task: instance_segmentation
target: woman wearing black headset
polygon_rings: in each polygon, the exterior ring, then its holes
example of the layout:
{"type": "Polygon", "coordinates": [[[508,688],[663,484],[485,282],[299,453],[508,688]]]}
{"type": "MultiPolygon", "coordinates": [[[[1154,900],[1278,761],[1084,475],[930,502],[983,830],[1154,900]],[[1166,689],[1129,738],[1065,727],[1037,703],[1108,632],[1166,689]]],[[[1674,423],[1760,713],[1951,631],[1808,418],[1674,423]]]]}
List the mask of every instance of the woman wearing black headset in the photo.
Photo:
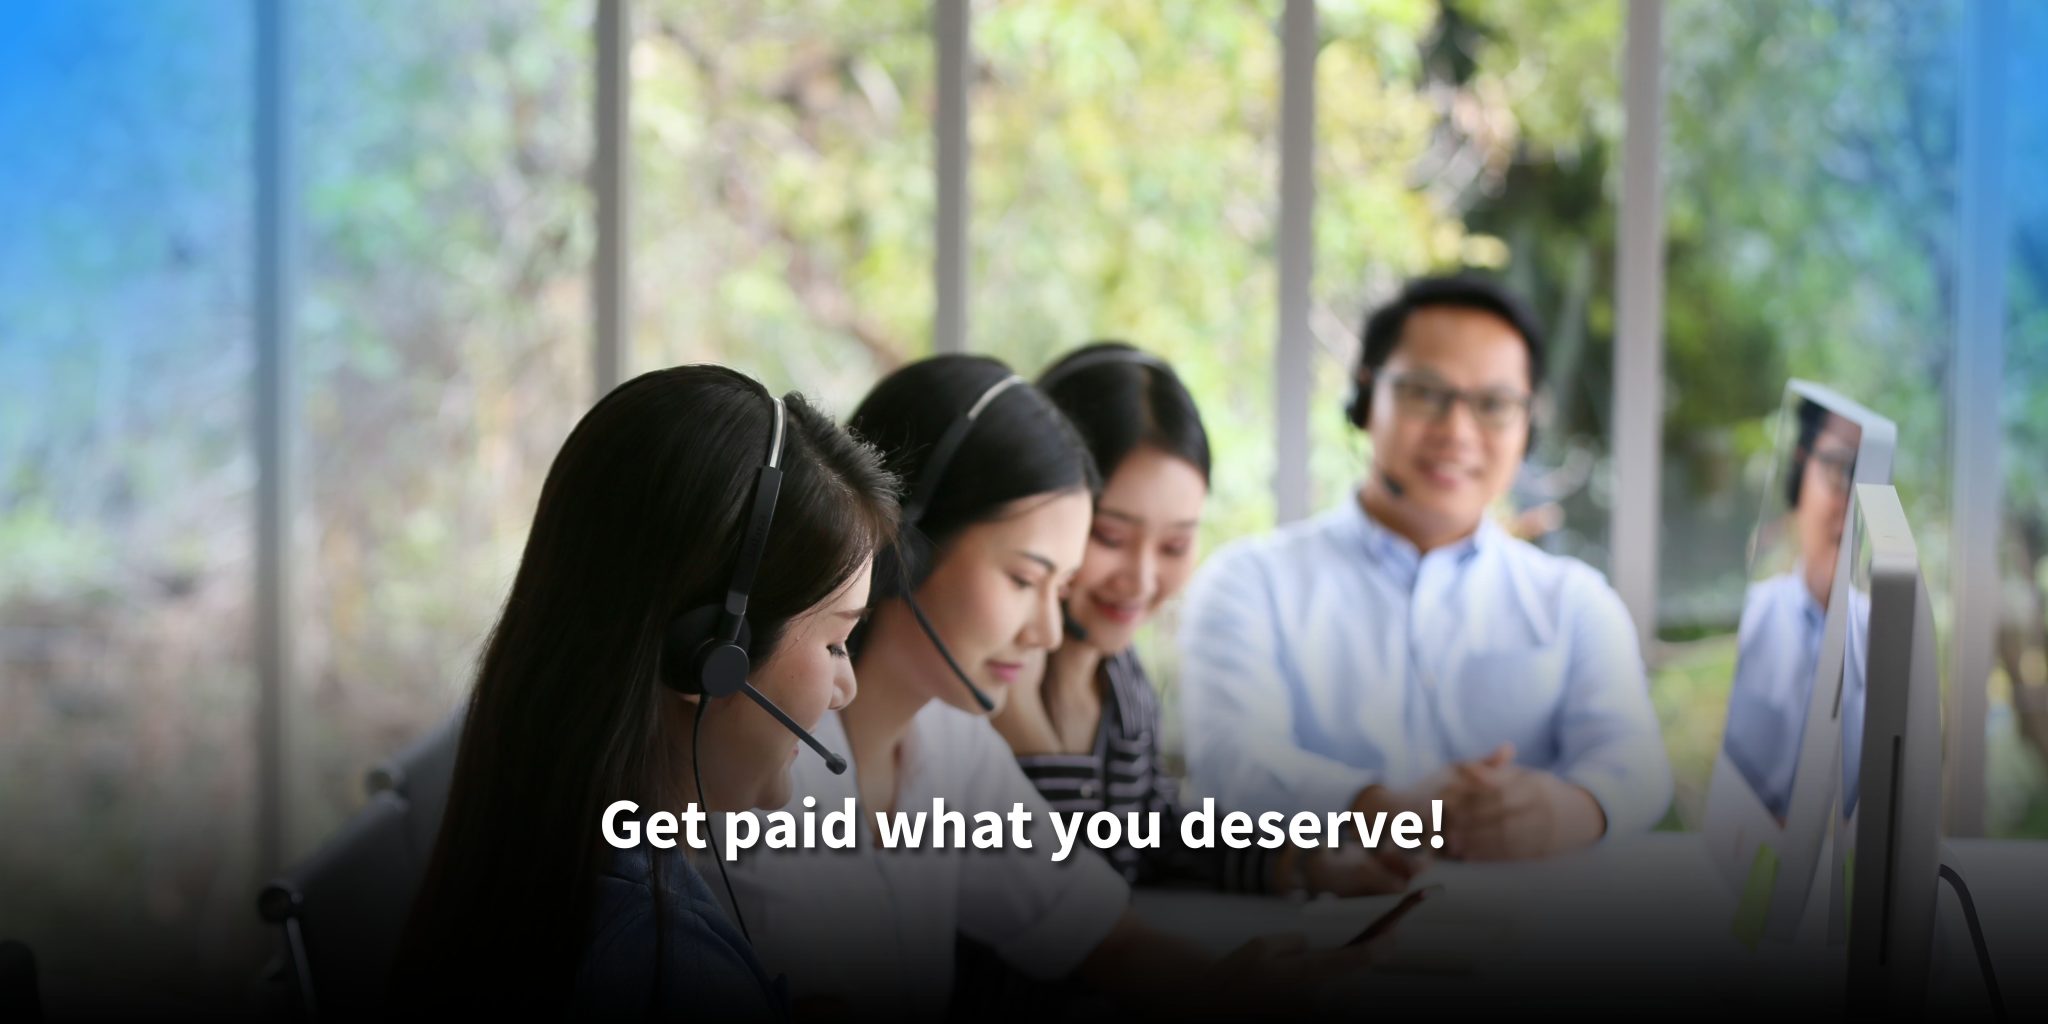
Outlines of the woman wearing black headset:
{"type": "Polygon", "coordinates": [[[856,851],[751,851],[732,874],[765,963],[788,972],[797,998],[866,1017],[925,1018],[946,1013],[952,992],[956,935],[978,942],[1024,974],[1044,980],[1072,977],[1148,1011],[1269,1011],[1305,997],[1311,981],[1363,962],[1362,949],[1307,957],[1293,947],[1254,943],[1219,963],[1198,948],[1144,926],[1128,911],[1128,883],[1085,845],[1057,863],[1048,808],[986,717],[1062,638],[1060,599],[1083,558],[1098,478],[1086,449],[1046,397],[993,359],[942,355],[907,366],[879,382],[848,423],[851,430],[883,449],[887,466],[907,483],[902,550],[878,559],[874,607],[852,648],[864,686],[862,701],[820,721],[820,738],[848,750],[855,768],[842,777],[799,764],[795,794],[830,810],[857,796],[864,833],[856,851]],[[1031,850],[1017,848],[1006,825],[1001,849],[927,837],[913,849],[881,850],[875,813],[931,813],[936,800],[962,815],[1028,813],[1031,850]]]}
{"type": "MultiPolygon", "coordinates": [[[[844,644],[867,603],[873,553],[894,538],[894,485],[874,453],[793,395],[779,400],[746,376],[715,366],[690,366],[648,373],[615,389],[586,414],[565,443],[546,480],[518,574],[483,657],[467,713],[447,813],[394,971],[393,1000],[399,1006],[605,1014],[695,1011],[744,1017],[781,1015],[785,1001],[691,859],[684,835],[672,849],[610,846],[600,820],[617,801],[633,801],[632,819],[698,804],[714,812],[784,804],[800,731],[853,698],[854,677],[844,644]]],[[[715,842],[716,818],[702,830],[715,842]]]]}
{"type": "Polygon", "coordinates": [[[1209,487],[1211,447],[1193,398],[1168,363],[1120,341],[1084,345],[1056,361],[1040,377],[1039,386],[1073,423],[1105,481],[1094,510],[1086,554],[1069,590],[1065,638],[1038,672],[1023,678],[994,722],[1036,786],[1057,812],[1161,812],[1161,844],[1141,850],[1127,842],[1105,852],[1131,885],[1194,884],[1251,892],[1326,892],[1347,896],[1399,891],[1424,863],[1397,852],[1234,850],[1222,845],[1194,851],[1178,842],[1183,806],[1159,759],[1160,712],[1151,683],[1132,645],[1136,632],[1185,586],[1197,562],[1197,534],[1209,487]]]}

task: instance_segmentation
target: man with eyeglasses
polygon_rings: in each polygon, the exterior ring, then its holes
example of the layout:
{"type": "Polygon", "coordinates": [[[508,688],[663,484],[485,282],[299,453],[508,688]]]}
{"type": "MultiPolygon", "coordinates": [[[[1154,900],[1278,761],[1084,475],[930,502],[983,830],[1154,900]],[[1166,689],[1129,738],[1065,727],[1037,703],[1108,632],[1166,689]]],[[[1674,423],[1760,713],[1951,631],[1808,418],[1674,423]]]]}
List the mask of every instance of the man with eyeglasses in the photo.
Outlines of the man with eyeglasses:
{"type": "MultiPolygon", "coordinates": [[[[1746,592],[1738,630],[1738,653],[1723,747],[1772,815],[1783,821],[1789,804],[1821,642],[1847,517],[1860,431],[1854,423],[1803,397],[1796,408],[1797,436],[1784,471],[1784,494],[1797,561],[1789,570],[1753,583],[1746,592]]],[[[1864,691],[1859,684],[1847,686],[1843,695],[1844,778],[1847,791],[1853,795],[1858,772],[1864,691]]],[[[1850,622],[1867,622],[1867,594],[1852,589],[1850,622]]],[[[1852,643],[1848,657],[1860,663],[1861,653],[1852,643]]],[[[1846,678],[1860,684],[1863,673],[1852,670],[1846,678]]]]}
{"type": "MultiPolygon", "coordinates": [[[[1254,811],[1416,811],[1429,821],[1431,799],[1444,800],[1445,854],[1470,859],[1534,859],[1651,828],[1669,805],[1671,778],[1633,625],[1617,594],[1593,568],[1514,538],[1488,515],[1518,473],[1531,439],[1545,350],[1534,319],[1518,299],[1484,278],[1462,276],[1416,280],[1367,320],[1348,420],[1371,435],[1373,457],[1363,485],[1332,511],[1220,550],[1193,582],[1181,622],[1187,758],[1197,787],[1228,807],[1254,811]]],[[[1403,888],[1416,867],[1381,854],[1387,889],[1403,888]]]]}

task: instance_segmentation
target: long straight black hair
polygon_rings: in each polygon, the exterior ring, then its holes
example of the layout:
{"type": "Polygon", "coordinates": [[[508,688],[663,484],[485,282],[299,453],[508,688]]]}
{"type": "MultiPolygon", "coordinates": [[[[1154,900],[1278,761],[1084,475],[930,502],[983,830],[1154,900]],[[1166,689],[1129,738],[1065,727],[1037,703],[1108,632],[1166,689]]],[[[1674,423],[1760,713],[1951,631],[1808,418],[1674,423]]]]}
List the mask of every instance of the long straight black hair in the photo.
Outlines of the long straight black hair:
{"type": "MultiPolygon", "coordinates": [[[[998,517],[1010,503],[1027,498],[1085,490],[1093,496],[1102,484],[1090,455],[1066,417],[1035,387],[1022,383],[993,398],[944,469],[932,495],[921,495],[925,510],[919,524],[906,524],[895,550],[878,556],[871,603],[877,605],[920,584],[939,548],[966,527],[998,517]]],[[[916,488],[931,454],[949,428],[993,386],[1012,374],[1009,366],[991,357],[950,354],[926,358],[902,367],[880,381],[862,401],[846,425],[857,435],[881,450],[886,468],[908,488],[916,488]]],[[[864,620],[853,639],[856,648],[866,632],[864,620]]]]}
{"type": "MultiPolygon", "coordinates": [[[[410,1008],[444,1004],[558,1012],[566,1007],[594,917],[594,887],[607,855],[598,828],[603,807],[622,798],[652,809],[678,809],[695,796],[683,790],[682,716],[665,715],[660,663],[665,625],[682,611],[721,600],[733,568],[753,484],[770,446],[773,406],[767,390],[742,374],[717,366],[687,366],[648,373],[617,387],[588,412],[566,440],[546,479],[517,577],[483,656],[465,720],[447,811],[403,941],[391,988],[395,1004],[410,1008]]],[[[787,422],[781,490],[749,609],[755,665],[771,655],[791,618],[827,598],[894,536],[894,484],[876,456],[793,393],[785,399],[787,422]]]]}

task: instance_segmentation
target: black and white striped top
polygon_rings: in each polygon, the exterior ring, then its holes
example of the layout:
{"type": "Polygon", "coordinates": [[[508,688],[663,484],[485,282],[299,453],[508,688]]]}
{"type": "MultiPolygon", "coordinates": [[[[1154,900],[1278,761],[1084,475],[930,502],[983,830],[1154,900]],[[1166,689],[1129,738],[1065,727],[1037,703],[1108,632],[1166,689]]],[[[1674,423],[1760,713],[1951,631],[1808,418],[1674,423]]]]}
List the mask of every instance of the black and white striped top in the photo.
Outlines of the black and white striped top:
{"type": "Polygon", "coordinates": [[[1162,771],[1159,746],[1160,708],[1149,679],[1133,651],[1128,649],[1104,660],[1100,669],[1108,683],[1094,749],[1091,753],[1019,755],[1018,763],[1056,813],[1109,811],[1119,815],[1159,811],[1159,846],[1140,850],[1126,842],[1103,853],[1132,885],[1196,883],[1231,891],[1267,891],[1270,853],[1257,847],[1238,851],[1221,845],[1208,849],[1189,849],[1181,842],[1181,820],[1186,810],[1179,804],[1177,782],[1162,771]]]}

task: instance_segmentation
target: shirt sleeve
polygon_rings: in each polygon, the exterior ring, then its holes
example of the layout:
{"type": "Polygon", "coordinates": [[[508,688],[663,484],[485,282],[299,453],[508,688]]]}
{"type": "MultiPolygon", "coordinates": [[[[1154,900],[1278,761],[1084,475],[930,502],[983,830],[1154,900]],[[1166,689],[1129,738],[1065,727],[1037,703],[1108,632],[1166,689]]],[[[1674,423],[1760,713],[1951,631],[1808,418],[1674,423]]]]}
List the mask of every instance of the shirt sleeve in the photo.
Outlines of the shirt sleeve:
{"type": "Polygon", "coordinates": [[[1051,823],[1051,809],[1026,777],[1007,746],[986,719],[963,716],[951,741],[958,745],[955,755],[975,809],[1007,813],[1019,803],[1031,817],[1026,831],[1033,844],[1030,849],[965,850],[960,854],[968,859],[959,873],[959,932],[991,948],[1014,968],[1043,981],[1067,977],[1101,944],[1129,905],[1129,887],[1121,875],[1082,838],[1064,862],[1052,862],[1059,847],[1051,823]]]}
{"type": "Polygon", "coordinates": [[[1215,555],[1192,584],[1184,607],[1179,638],[1188,763],[1195,785],[1227,808],[1249,811],[1326,811],[1347,808],[1360,791],[1378,780],[1373,772],[1300,749],[1293,723],[1303,683],[1279,641],[1280,614],[1259,549],[1241,545],[1215,555]]]}
{"type": "Polygon", "coordinates": [[[1587,790],[1601,807],[1607,823],[1605,837],[1626,836],[1649,831],[1664,814],[1672,795],[1672,776],[1655,711],[1649,697],[1646,672],[1631,617],[1613,589],[1589,569],[1575,579],[1565,606],[1575,610],[1565,697],[1559,715],[1559,776],[1587,790]]]}

